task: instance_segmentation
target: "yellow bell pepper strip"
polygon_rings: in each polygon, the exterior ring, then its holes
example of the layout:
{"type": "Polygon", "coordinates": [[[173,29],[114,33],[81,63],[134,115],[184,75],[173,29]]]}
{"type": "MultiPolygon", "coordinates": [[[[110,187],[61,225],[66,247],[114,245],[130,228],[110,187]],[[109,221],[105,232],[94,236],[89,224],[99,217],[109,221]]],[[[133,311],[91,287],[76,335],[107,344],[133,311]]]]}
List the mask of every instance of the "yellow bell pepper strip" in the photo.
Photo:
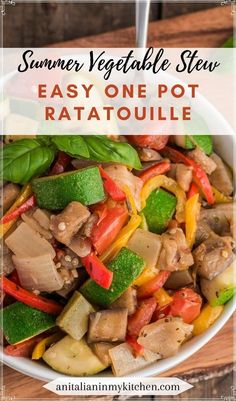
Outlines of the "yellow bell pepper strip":
{"type": "Polygon", "coordinates": [[[176,213],[176,218],[179,223],[181,223],[185,221],[185,209],[186,197],[185,193],[179,186],[176,182],[175,180],[164,175],[160,175],[155,177],[154,177],[147,181],[144,185],[141,194],[141,200],[142,210],[146,205],[146,201],[152,191],[160,187],[161,187],[172,193],[176,196],[177,200],[176,213]]]}
{"type": "MultiPolygon", "coordinates": [[[[13,212],[18,208],[30,197],[32,193],[31,187],[28,183],[27,185],[23,187],[21,192],[19,196],[11,207],[6,213],[3,218],[6,216],[7,216],[13,212]]],[[[5,224],[1,224],[0,227],[1,227],[0,234],[0,238],[2,238],[15,223],[17,221],[18,217],[16,217],[16,218],[12,220],[5,224]]]]}
{"type": "Polygon", "coordinates": [[[156,276],[158,272],[158,269],[155,267],[151,267],[153,268],[146,267],[139,277],[135,280],[133,284],[138,287],[139,287],[147,282],[156,276]]]}
{"type": "Polygon", "coordinates": [[[63,337],[63,333],[55,333],[51,335],[50,336],[43,339],[34,347],[32,354],[32,359],[35,360],[39,360],[43,355],[46,350],[47,347],[53,343],[59,340],[63,337]]]}
{"type": "Polygon", "coordinates": [[[141,220],[140,227],[142,229],[145,231],[149,231],[146,219],[143,213],[140,213],[141,220]]]}
{"type": "Polygon", "coordinates": [[[126,200],[130,216],[131,215],[137,215],[137,211],[134,199],[130,190],[128,186],[126,185],[125,184],[122,188],[126,195],[126,200]]]}
{"type": "Polygon", "coordinates": [[[159,307],[163,307],[171,303],[173,299],[164,288],[161,288],[155,292],[154,295],[154,296],[156,299],[159,307]]]}
{"type": "Polygon", "coordinates": [[[225,195],[218,190],[214,187],[212,185],[213,196],[214,194],[215,202],[216,204],[223,203],[231,203],[232,201],[232,197],[228,196],[225,195]]]}
{"type": "Polygon", "coordinates": [[[200,211],[201,205],[199,201],[199,194],[197,193],[191,197],[186,201],[185,212],[185,220],[186,226],[185,224],[186,238],[189,247],[192,248],[193,245],[195,241],[195,237],[197,229],[197,222],[200,211]]]}
{"type": "Polygon", "coordinates": [[[222,305],[213,307],[208,304],[206,304],[203,308],[199,316],[192,322],[193,326],[193,335],[196,336],[201,334],[207,330],[219,317],[223,311],[224,310],[224,306],[222,305]]]}
{"type": "Polygon", "coordinates": [[[141,221],[141,217],[137,215],[133,215],[126,226],[122,228],[116,239],[101,256],[99,259],[104,263],[106,263],[115,257],[118,253],[122,247],[126,246],[127,243],[129,239],[133,233],[139,226],[141,221]]]}

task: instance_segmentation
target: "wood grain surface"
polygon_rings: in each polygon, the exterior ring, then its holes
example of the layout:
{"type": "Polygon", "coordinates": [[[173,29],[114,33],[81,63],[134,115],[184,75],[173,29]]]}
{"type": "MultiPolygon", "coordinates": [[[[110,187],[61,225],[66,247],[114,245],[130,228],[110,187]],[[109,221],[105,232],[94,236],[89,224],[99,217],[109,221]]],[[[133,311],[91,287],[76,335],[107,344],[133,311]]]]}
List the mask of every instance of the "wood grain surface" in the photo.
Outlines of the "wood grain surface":
{"type": "MultiPolygon", "coordinates": [[[[150,24],[148,45],[159,47],[218,47],[232,34],[233,22],[229,6],[216,7],[217,8],[186,15],[163,21],[160,21],[150,24]]],[[[195,371],[199,375],[210,369],[216,369],[229,366],[234,361],[233,348],[233,319],[231,319],[224,327],[207,345],[181,364],[167,372],[161,376],[180,375],[193,375],[195,371]]],[[[50,392],[42,388],[42,382],[33,379],[23,375],[7,367],[4,367],[4,374],[5,396],[4,401],[8,397],[14,397],[17,399],[54,399],[58,397],[50,392]]],[[[134,27],[122,30],[61,43],[53,45],[56,47],[115,47],[121,46],[126,47],[130,47],[134,46],[134,27]]],[[[88,397],[83,397],[84,401],[88,397]]],[[[105,400],[106,396],[101,398],[105,400]]]]}
{"type": "MultiPolygon", "coordinates": [[[[148,46],[159,47],[216,47],[221,46],[228,37],[232,35],[233,31],[233,19],[231,13],[231,6],[219,6],[215,8],[204,11],[195,12],[193,13],[155,22],[151,22],[149,25],[148,46]]],[[[96,35],[64,42],[57,43],[51,46],[58,47],[135,47],[135,31],[133,27],[102,34],[97,36],[96,35]]]]}
{"type": "MultiPolygon", "coordinates": [[[[4,47],[36,47],[48,45],[51,43],[79,38],[91,35],[95,35],[117,29],[128,27],[133,25],[135,20],[135,2],[128,1],[104,2],[97,0],[93,0],[92,3],[80,1],[76,3],[48,1],[47,2],[26,2],[16,1],[14,7],[7,6],[6,18],[4,18],[4,47]]],[[[219,0],[212,1],[190,2],[172,2],[163,0],[162,2],[152,1],[150,9],[150,21],[154,21],[204,9],[219,5],[219,0]]]]}

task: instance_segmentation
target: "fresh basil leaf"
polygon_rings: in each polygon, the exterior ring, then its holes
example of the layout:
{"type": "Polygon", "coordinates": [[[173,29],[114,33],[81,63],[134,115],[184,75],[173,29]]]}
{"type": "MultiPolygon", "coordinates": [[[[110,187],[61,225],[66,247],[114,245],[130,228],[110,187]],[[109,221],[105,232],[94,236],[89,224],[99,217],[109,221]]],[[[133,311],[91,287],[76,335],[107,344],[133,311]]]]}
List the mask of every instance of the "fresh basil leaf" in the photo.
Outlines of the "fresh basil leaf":
{"type": "Polygon", "coordinates": [[[35,140],[31,139],[22,139],[6,145],[3,147],[0,158],[0,175],[1,179],[20,184],[24,184],[30,181],[34,176],[38,176],[44,173],[48,169],[52,162],[54,158],[54,151],[51,147],[47,146],[43,146],[35,140]]]}
{"type": "Polygon", "coordinates": [[[67,153],[74,157],[78,157],[78,156],[86,158],[89,158],[90,156],[88,149],[83,137],[79,135],[60,135],[56,136],[53,136],[51,139],[58,149],[67,153]]]}
{"type": "Polygon", "coordinates": [[[37,141],[41,144],[46,146],[51,144],[51,136],[49,135],[37,135],[36,138],[37,141]]]}
{"type": "Polygon", "coordinates": [[[83,137],[88,149],[90,154],[89,158],[101,162],[115,162],[127,165],[129,167],[137,169],[137,170],[142,168],[140,160],[137,152],[132,146],[127,143],[121,142],[116,142],[102,135],[101,136],[97,135],[86,135],[83,137]]]}

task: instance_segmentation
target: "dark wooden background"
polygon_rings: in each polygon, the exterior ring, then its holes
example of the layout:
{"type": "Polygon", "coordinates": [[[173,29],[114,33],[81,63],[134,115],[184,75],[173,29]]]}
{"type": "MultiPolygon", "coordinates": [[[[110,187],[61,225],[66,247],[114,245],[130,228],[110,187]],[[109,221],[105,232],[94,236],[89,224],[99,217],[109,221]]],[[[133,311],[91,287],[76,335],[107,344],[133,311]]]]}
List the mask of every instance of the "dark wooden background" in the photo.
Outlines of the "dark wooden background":
{"type": "MultiPolygon", "coordinates": [[[[117,3],[96,1],[88,3],[81,2],[77,3],[56,3],[52,2],[42,3],[21,3],[20,0],[16,0],[15,6],[6,6],[6,14],[3,20],[4,26],[4,47],[38,47],[77,38],[101,33],[134,25],[135,17],[135,7],[133,2],[125,2],[117,1],[117,3]]],[[[212,7],[216,5],[220,7],[220,0],[214,3],[210,2],[182,3],[155,2],[151,3],[150,18],[151,21],[167,18],[212,7]]]]}

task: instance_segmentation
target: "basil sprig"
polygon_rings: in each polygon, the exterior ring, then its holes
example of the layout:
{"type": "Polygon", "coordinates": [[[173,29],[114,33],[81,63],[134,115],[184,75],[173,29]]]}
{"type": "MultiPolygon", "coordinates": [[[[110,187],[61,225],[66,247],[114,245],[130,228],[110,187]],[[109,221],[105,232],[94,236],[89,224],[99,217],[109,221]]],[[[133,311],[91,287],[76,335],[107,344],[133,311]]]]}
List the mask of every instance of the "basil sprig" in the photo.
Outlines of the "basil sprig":
{"type": "Polygon", "coordinates": [[[20,139],[22,140],[15,141],[4,146],[0,158],[0,175],[1,179],[9,181],[15,183],[24,184],[30,181],[34,176],[38,176],[44,173],[49,167],[54,160],[55,152],[53,148],[49,146],[43,146],[37,141],[33,139],[20,139]]]}
{"type": "Polygon", "coordinates": [[[60,150],[76,158],[80,158],[89,159],[100,162],[114,162],[124,164],[131,168],[140,169],[141,165],[138,155],[135,149],[127,143],[116,142],[104,136],[94,135],[88,135],[84,136],[76,135],[56,135],[54,136],[39,136],[35,139],[21,139],[8,144],[3,147],[0,157],[0,178],[15,183],[24,184],[30,181],[33,177],[42,175],[49,168],[53,161],[57,151],[60,150]]]}

